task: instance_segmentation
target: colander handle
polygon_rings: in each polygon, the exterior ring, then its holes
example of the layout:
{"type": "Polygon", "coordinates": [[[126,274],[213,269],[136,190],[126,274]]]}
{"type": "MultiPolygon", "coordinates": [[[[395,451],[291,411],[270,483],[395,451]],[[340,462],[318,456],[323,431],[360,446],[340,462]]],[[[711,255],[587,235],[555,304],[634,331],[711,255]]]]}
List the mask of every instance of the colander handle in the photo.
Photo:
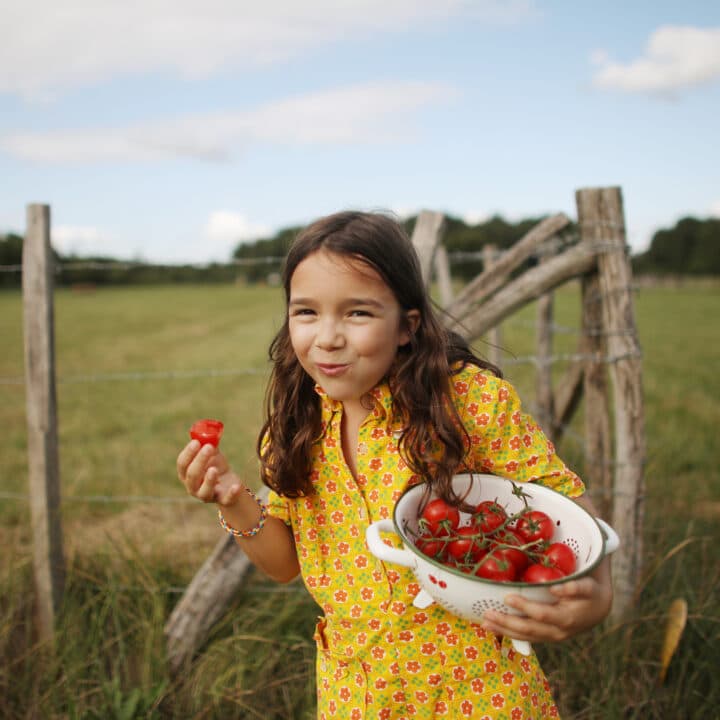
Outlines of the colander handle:
{"type": "Polygon", "coordinates": [[[366,540],[371,553],[376,557],[381,560],[411,568],[415,568],[415,560],[413,556],[409,551],[388,546],[381,538],[380,532],[392,532],[396,534],[393,522],[389,518],[372,523],[366,530],[366,540]]]}
{"type": "Polygon", "coordinates": [[[620,542],[619,537],[612,527],[600,518],[596,517],[595,519],[605,537],[605,554],[610,554],[614,552],[619,548],[620,542]]]}

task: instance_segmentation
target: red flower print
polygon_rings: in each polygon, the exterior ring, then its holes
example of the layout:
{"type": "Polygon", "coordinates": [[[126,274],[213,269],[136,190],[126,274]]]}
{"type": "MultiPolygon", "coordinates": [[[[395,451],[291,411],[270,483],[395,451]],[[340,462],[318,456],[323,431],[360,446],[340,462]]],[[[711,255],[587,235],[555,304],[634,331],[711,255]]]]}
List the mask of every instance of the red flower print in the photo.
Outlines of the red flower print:
{"type": "Polygon", "coordinates": [[[324,573],[319,577],[319,582],[321,587],[329,587],[330,585],[330,576],[324,573]]]}
{"type": "Polygon", "coordinates": [[[337,483],[333,480],[329,480],[327,483],[326,487],[328,492],[333,493],[337,491],[337,483]]]}
{"type": "Polygon", "coordinates": [[[317,578],[314,576],[307,576],[306,580],[306,584],[310,587],[314,588],[317,587],[317,578]]]}
{"type": "Polygon", "coordinates": [[[358,708],[354,708],[351,713],[351,720],[362,720],[362,711],[358,708]]]}
{"type": "Polygon", "coordinates": [[[368,561],[368,560],[367,556],[363,555],[357,555],[354,561],[357,568],[363,568],[367,567],[368,561]]]}
{"type": "Polygon", "coordinates": [[[368,463],[371,469],[375,471],[379,471],[383,464],[382,458],[376,457],[372,459],[371,459],[369,463],[368,463]]]}
{"type": "Polygon", "coordinates": [[[488,414],[487,413],[483,413],[477,417],[477,424],[481,426],[487,426],[489,422],[490,418],[488,414]]]}
{"type": "Polygon", "coordinates": [[[511,720],[522,720],[522,709],[518,707],[516,707],[512,709],[511,714],[511,720]]]}
{"type": "Polygon", "coordinates": [[[324,526],[326,524],[327,520],[326,516],[324,514],[320,513],[315,516],[315,520],[316,524],[320,526],[324,526]]]}
{"type": "Polygon", "coordinates": [[[435,714],[440,715],[445,715],[448,711],[448,707],[446,702],[441,700],[436,702],[435,707],[435,714]]]}
{"type": "Polygon", "coordinates": [[[455,390],[457,394],[462,396],[468,393],[468,386],[466,382],[461,381],[457,381],[454,385],[455,390]]]}
{"type": "Polygon", "coordinates": [[[487,376],[481,373],[479,373],[475,375],[474,380],[477,385],[481,387],[484,386],[487,382],[487,376]]]}
{"type": "Polygon", "coordinates": [[[467,405],[467,410],[470,415],[475,416],[480,408],[476,402],[472,402],[467,405]]]}
{"type": "Polygon", "coordinates": [[[383,678],[381,677],[376,679],[375,684],[375,688],[379,690],[381,690],[387,687],[387,681],[383,678]]]}
{"type": "Polygon", "coordinates": [[[460,681],[464,680],[466,676],[466,670],[461,666],[457,666],[453,668],[453,679],[460,681]]]}
{"type": "Polygon", "coordinates": [[[428,618],[427,614],[423,612],[417,612],[413,617],[413,622],[417,624],[423,624],[427,622],[428,618]]]}
{"type": "Polygon", "coordinates": [[[426,655],[432,655],[437,651],[437,647],[433,642],[428,642],[423,644],[421,648],[421,652],[426,655]]]}
{"type": "Polygon", "coordinates": [[[446,638],[446,641],[448,645],[453,645],[451,646],[457,645],[458,641],[458,635],[453,633],[454,634],[448,634],[446,638]]]}
{"type": "Polygon", "coordinates": [[[512,414],[511,419],[512,423],[515,425],[519,425],[521,421],[521,414],[518,410],[512,414]]]}
{"type": "Polygon", "coordinates": [[[335,569],[339,572],[343,569],[343,565],[341,560],[338,558],[334,561],[333,565],[335,569]]]}
{"type": "Polygon", "coordinates": [[[511,448],[516,450],[520,448],[521,444],[521,440],[519,436],[513,436],[510,441],[509,444],[511,448]]]}
{"type": "Polygon", "coordinates": [[[474,646],[469,646],[465,648],[464,655],[470,660],[476,660],[479,654],[478,649],[474,646]]]}
{"type": "Polygon", "coordinates": [[[408,630],[402,630],[398,635],[399,640],[406,642],[411,642],[414,638],[414,633],[408,630]]]}
{"type": "Polygon", "coordinates": [[[396,676],[400,674],[400,668],[399,663],[395,662],[391,664],[390,669],[391,674],[396,676]]]}
{"type": "Polygon", "coordinates": [[[485,662],[484,668],[486,673],[492,673],[496,672],[497,668],[497,663],[493,660],[489,660],[485,662]]]}
{"type": "Polygon", "coordinates": [[[386,519],[390,517],[390,512],[387,506],[382,506],[380,509],[379,514],[382,519],[386,519]]]}
{"type": "Polygon", "coordinates": [[[368,601],[372,599],[374,595],[374,591],[372,589],[365,586],[366,587],[363,587],[361,591],[361,595],[362,599],[368,601]]]}
{"type": "Polygon", "coordinates": [[[378,714],[378,718],[381,720],[388,720],[391,716],[391,709],[390,709],[386,707],[381,709],[378,714]]]}
{"type": "Polygon", "coordinates": [[[392,695],[393,699],[395,703],[400,703],[404,701],[405,697],[404,693],[401,691],[397,691],[392,695]]]}
{"type": "Polygon", "coordinates": [[[316,529],[314,528],[310,528],[307,533],[307,536],[310,541],[315,541],[317,538],[318,534],[316,529]]]}
{"type": "Polygon", "coordinates": [[[441,635],[445,635],[449,632],[451,628],[449,624],[445,622],[442,622],[438,624],[436,628],[436,632],[441,635]]]}
{"type": "Polygon", "coordinates": [[[348,543],[344,542],[340,542],[337,547],[339,555],[346,555],[349,551],[350,547],[348,543]]]}
{"type": "Polygon", "coordinates": [[[400,578],[400,576],[398,572],[394,570],[389,570],[388,573],[388,580],[393,584],[395,584],[399,582],[400,578]]]}
{"type": "Polygon", "coordinates": [[[520,665],[521,667],[524,671],[529,673],[531,668],[530,669],[530,664],[528,660],[527,659],[523,657],[520,661],[520,665]]]}
{"type": "Polygon", "coordinates": [[[379,492],[375,489],[373,489],[369,494],[369,499],[374,503],[378,501],[379,499],[379,492]]]}
{"type": "Polygon", "coordinates": [[[481,402],[485,404],[489,404],[493,401],[493,397],[490,393],[486,392],[482,392],[481,395],[481,402]]]}
{"type": "Polygon", "coordinates": [[[550,709],[549,712],[550,717],[559,717],[559,713],[557,707],[553,705],[550,709]]]}
{"type": "Polygon", "coordinates": [[[393,478],[392,474],[388,473],[385,473],[382,478],[382,482],[383,486],[387,487],[391,487],[393,483],[393,478]]]}
{"type": "Polygon", "coordinates": [[[359,531],[358,526],[355,525],[351,526],[350,531],[351,536],[356,538],[359,537],[359,531]]]}
{"type": "Polygon", "coordinates": [[[373,618],[368,623],[369,626],[372,630],[377,631],[381,628],[381,623],[379,619],[373,618]]]}
{"type": "Polygon", "coordinates": [[[507,388],[501,387],[498,392],[498,401],[503,402],[507,400],[509,396],[509,393],[507,388]]]}
{"type": "Polygon", "coordinates": [[[526,447],[530,447],[532,444],[532,436],[526,433],[523,437],[523,443],[526,447]]]}
{"type": "Polygon", "coordinates": [[[351,609],[351,615],[353,618],[357,618],[361,616],[362,612],[362,608],[359,604],[354,604],[351,609]]]}
{"type": "Polygon", "coordinates": [[[339,694],[340,698],[345,702],[349,700],[351,696],[351,692],[347,686],[342,686],[340,689],[339,694]]]}
{"type": "Polygon", "coordinates": [[[497,438],[491,442],[491,449],[496,452],[501,450],[502,446],[502,440],[501,438],[497,438]]]}
{"type": "Polygon", "coordinates": [[[467,717],[471,717],[473,710],[473,705],[470,701],[466,700],[462,702],[461,707],[462,714],[467,717]]]}
{"type": "Polygon", "coordinates": [[[385,652],[383,648],[375,646],[372,650],[372,655],[375,659],[379,660],[384,658],[385,654],[385,652]]]}
{"type": "Polygon", "coordinates": [[[473,691],[477,694],[482,694],[484,690],[484,681],[479,678],[474,678],[471,682],[471,687],[473,691]]]}
{"type": "Polygon", "coordinates": [[[415,673],[419,672],[421,668],[420,662],[412,660],[414,661],[408,661],[406,664],[406,668],[408,672],[415,673]]]}
{"type": "Polygon", "coordinates": [[[334,448],[336,447],[336,443],[335,439],[331,437],[327,437],[325,440],[325,443],[328,448],[334,448]]]}
{"type": "Polygon", "coordinates": [[[367,640],[367,635],[365,632],[361,632],[356,636],[357,640],[357,643],[361,645],[365,644],[367,640]]]}
{"type": "Polygon", "coordinates": [[[333,523],[339,525],[343,524],[344,520],[344,516],[343,512],[337,510],[332,513],[331,518],[333,523]]]}
{"type": "Polygon", "coordinates": [[[494,462],[489,458],[484,458],[481,464],[482,471],[483,470],[487,472],[491,472],[494,468],[494,462]]]}
{"type": "Polygon", "coordinates": [[[554,444],[550,441],[548,439],[547,444],[549,454],[554,454],[555,452],[555,448],[554,444]]]}
{"type": "Polygon", "coordinates": [[[510,671],[508,671],[504,673],[503,672],[502,679],[503,684],[508,685],[512,685],[514,681],[514,673],[510,671]]]}
{"type": "Polygon", "coordinates": [[[505,425],[507,418],[506,413],[502,413],[497,416],[496,423],[498,426],[502,427],[505,425]]]}
{"type": "Polygon", "coordinates": [[[526,464],[529,466],[534,466],[538,461],[538,457],[537,455],[533,455],[527,460],[526,464]]]}
{"type": "Polygon", "coordinates": [[[429,685],[434,687],[440,685],[442,681],[442,676],[439,674],[432,674],[428,676],[428,683],[429,685]]]}
{"type": "Polygon", "coordinates": [[[497,694],[492,695],[491,700],[493,707],[500,708],[504,707],[505,703],[505,699],[503,695],[499,693],[495,693],[497,694]]]}
{"type": "MultiPolygon", "coordinates": [[[[342,499],[344,504],[348,507],[352,505],[352,498],[348,494],[344,494],[342,499]]],[[[358,484],[364,484],[365,479],[364,475],[358,474],[358,484]]]]}
{"type": "Polygon", "coordinates": [[[509,472],[513,472],[517,470],[519,466],[517,462],[515,461],[511,461],[505,464],[505,469],[509,472]]]}
{"type": "Polygon", "coordinates": [[[417,595],[420,590],[420,588],[419,584],[415,583],[410,583],[407,587],[407,593],[412,596],[413,596],[417,595]]]}
{"type": "Polygon", "coordinates": [[[377,427],[372,430],[371,437],[374,439],[379,439],[383,437],[384,437],[385,433],[384,429],[379,427],[377,427]]]}
{"type": "Polygon", "coordinates": [[[331,714],[331,715],[335,715],[337,710],[337,705],[335,701],[331,700],[329,704],[329,710],[331,714]]]}
{"type": "Polygon", "coordinates": [[[326,543],[322,543],[319,548],[322,556],[326,557],[329,555],[330,549],[329,545],[326,543]]]}
{"type": "Polygon", "coordinates": [[[424,691],[416,691],[415,696],[419,703],[426,703],[429,698],[428,694],[424,691]]]}

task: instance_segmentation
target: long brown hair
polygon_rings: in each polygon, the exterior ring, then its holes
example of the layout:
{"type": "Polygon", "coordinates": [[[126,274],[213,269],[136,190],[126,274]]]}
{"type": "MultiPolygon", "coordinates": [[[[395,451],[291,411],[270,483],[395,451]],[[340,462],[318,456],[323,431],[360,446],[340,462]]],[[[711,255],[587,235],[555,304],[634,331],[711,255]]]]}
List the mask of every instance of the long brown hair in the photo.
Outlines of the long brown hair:
{"type": "Polygon", "coordinates": [[[403,311],[418,310],[421,318],[408,344],[400,348],[389,378],[393,414],[402,419],[405,428],[399,444],[401,454],[413,472],[449,501],[459,502],[451,488],[451,480],[465,454],[466,434],[450,397],[450,377],[469,362],[500,375],[499,370],[476,356],[460,336],[445,329],[436,316],[422,277],[419,261],[409,238],[400,224],[385,214],[345,211],[321,218],[303,230],[292,243],[284,265],[283,278],[286,302],[285,321],[268,349],[273,368],[265,399],[265,421],[258,438],[257,448],[263,481],[280,494],[291,498],[313,493],[310,475],[311,446],[321,435],[321,406],[314,382],[301,366],[291,346],[287,309],[293,272],[305,258],[321,249],[365,264],[377,272],[394,294],[403,311]]]}

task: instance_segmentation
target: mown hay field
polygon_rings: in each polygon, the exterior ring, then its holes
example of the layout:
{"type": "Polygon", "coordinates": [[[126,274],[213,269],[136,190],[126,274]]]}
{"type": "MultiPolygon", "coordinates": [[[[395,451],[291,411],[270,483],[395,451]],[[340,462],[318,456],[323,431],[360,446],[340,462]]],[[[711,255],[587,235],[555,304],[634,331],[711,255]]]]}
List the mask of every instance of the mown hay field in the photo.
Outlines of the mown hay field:
{"type": "MultiPolygon", "coordinates": [[[[211,509],[187,498],[175,477],[174,462],[192,420],[202,416],[221,417],[226,424],[223,448],[252,484],[257,486],[254,448],[267,374],[267,346],[281,319],[282,303],[278,288],[217,285],[63,289],[56,292],[56,351],[64,541],[68,567],[67,587],[54,649],[38,646],[32,627],[32,582],[24,402],[21,294],[0,292],[0,423],[4,439],[0,462],[0,530],[3,549],[0,571],[0,716],[10,718],[312,718],[314,648],[310,636],[317,609],[299,584],[277,587],[256,573],[182,677],[170,677],[165,666],[162,627],[178,597],[222,534],[211,509]]],[[[720,419],[720,287],[682,283],[675,287],[642,288],[634,294],[642,349],[647,443],[644,556],[636,614],[620,627],[605,626],[564,645],[538,648],[566,718],[716,718],[720,695],[714,676],[720,664],[720,551],[720,478],[716,437],[720,419]],[[688,622],[663,684],[657,683],[665,614],[676,597],[688,601],[688,622]]],[[[503,324],[501,358],[506,376],[517,385],[529,409],[534,401],[534,368],[522,359],[534,353],[534,307],[530,306],[503,324]]],[[[578,327],[578,290],[571,286],[555,295],[556,323],[566,328],[578,327]]],[[[582,408],[559,450],[578,472],[583,473],[582,408]]],[[[574,353],[578,336],[568,331],[556,335],[557,352],[574,353]]],[[[555,367],[556,379],[562,378],[564,365],[555,367]]]]}

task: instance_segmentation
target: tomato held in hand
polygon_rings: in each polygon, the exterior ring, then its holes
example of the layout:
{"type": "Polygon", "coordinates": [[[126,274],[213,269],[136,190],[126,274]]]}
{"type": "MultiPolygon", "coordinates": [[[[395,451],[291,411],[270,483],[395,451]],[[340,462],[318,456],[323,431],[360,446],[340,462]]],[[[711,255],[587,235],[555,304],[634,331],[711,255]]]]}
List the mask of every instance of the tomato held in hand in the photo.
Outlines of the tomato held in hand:
{"type": "Polygon", "coordinates": [[[567,545],[561,542],[557,542],[551,544],[544,552],[543,554],[549,564],[557,568],[562,571],[564,575],[569,575],[576,571],[576,558],[572,549],[567,545]]]}
{"type": "Polygon", "coordinates": [[[516,579],[517,572],[515,566],[508,560],[504,558],[496,556],[494,552],[490,552],[483,558],[475,571],[475,575],[479,577],[498,582],[510,582],[516,579]]]}
{"type": "Polygon", "coordinates": [[[528,566],[521,577],[521,582],[532,583],[541,583],[548,582],[559,579],[565,576],[563,572],[557,568],[552,566],[539,563],[535,563],[528,566]]]}
{"type": "Polygon", "coordinates": [[[195,422],[190,429],[190,434],[191,438],[197,440],[203,445],[208,444],[217,447],[220,441],[223,432],[224,426],[221,421],[210,419],[203,419],[195,422]]]}
{"type": "Polygon", "coordinates": [[[420,521],[421,528],[436,536],[444,536],[451,535],[458,527],[460,518],[459,514],[459,510],[440,498],[436,498],[428,503],[422,513],[420,521]]]}
{"type": "Polygon", "coordinates": [[[545,542],[550,541],[554,533],[554,527],[553,520],[544,512],[537,510],[531,510],[526,513],[517,521],[516,530],[527,543],[537,541],[541,541],[545,542]]]}

